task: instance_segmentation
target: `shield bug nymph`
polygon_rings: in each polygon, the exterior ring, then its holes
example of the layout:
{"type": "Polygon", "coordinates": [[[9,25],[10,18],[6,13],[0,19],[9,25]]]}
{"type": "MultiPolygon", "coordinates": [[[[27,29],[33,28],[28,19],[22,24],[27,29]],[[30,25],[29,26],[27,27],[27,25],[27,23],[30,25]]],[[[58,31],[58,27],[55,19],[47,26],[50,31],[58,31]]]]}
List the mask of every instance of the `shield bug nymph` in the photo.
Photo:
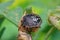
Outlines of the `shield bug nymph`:
{"type": "Polygon", "coordinates": [[[28,14],[23,17],[22,23],[23,29],[24,27],[26,31],[29,32],[33,32],[38,28],[39,28],[42,21],[41,20],[40,16],[35,14],[31,14],[33,13],[29,14],[28,14]]]}
{"type": "MultiPolygon", "coordinates": [[[[19,24],[19,28],[18,27],[19,35],[20,35],[20,37],[19,38],[21,38],[21,35],[24,33],[25,33],[24,35],[28,36],[28,34],[31,34],[31,32],[36,32],[38,30],[38,28],[40,28],[40,26],[42,22],[42,20],[41,20],[40,16],[32,12],[32,9],[31,8],[26,10],[26,13],[25,12],[19,24]],[[21,33],[21,32],[23,32],[21,33]],[[26,34],[27,34],[27,35],[26,34]]],[[[30,36],[32,35],[29,36],[30,39],[32,40],[30,36]]],[[[24,38],[24,37],[23,38],[24,38]]]]}

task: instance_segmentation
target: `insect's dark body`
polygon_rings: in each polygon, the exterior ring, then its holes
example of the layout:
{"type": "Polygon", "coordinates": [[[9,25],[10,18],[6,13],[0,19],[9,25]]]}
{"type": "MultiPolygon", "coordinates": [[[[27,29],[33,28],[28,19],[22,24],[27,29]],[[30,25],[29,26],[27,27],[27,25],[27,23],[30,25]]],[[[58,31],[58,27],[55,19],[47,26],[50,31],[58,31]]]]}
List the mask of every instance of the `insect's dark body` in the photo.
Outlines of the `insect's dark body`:
{"type": "Polygon", "coordinates": [[[32,12],[32,8],[30,7],[31,8],[27,8],[26,11],[20,21],[18,30],[19,32],[18,40],[32,40],[31,33],[32,32],[36,32],[38,29],[38,27],[39,29],[42,21],[39,15],[36,15],[36,14],[32,12]]]}
{"type": "Polygon", "coordinates": [[[29,14],[28,14],[23,17],[23,20],[21,20],[21,25],[24,29],[26,32],[32,32],[36,30],[36,29],[40,27],[41,21],[42,23],[40,16],[35,14],[31,14],[33,13],[29,14]]]}

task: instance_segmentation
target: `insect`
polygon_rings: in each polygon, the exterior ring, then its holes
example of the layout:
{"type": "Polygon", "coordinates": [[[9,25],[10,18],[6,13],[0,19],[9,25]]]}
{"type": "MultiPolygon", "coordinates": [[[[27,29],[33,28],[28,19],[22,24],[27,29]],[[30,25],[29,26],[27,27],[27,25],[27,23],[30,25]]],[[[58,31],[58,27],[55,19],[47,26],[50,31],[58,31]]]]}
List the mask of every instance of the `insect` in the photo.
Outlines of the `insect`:
{"type": "Polygon", "coordinates": [[[37,28],[39,28],[41,23],[41,19],[38,15],[34,14],[28,14],[24,16],[22,22],[21,20],[23,28],[28,32],[35,32],[37,28]]]}
{"type": "MultiPolygon", "coordinates": [[[[42,22],[42,20],[41,20],[40,16],[36,14],[35,14],[30,11],[30,13],[27,14],[27,12],[23,16],[19,24],[19,28],[18,28],[18,31],[21,31],[19,32],[20,33],[20,37],[23,33],[26,33],[24,35],[28,36],[28,34],[30,39],[32,40],[29,34],[31,34],[31,32],[36,32],[38,30],[38,28],[40,28],[40,26],[42,22]],[[22,32],[22,33],[21,33],[22,32]],[[26,35],[27,34],[27,35],[26,35]]],[[[26,40],[29,40],[29,39],[26,39],[26,40]]],[[[29,9],[30,10],[30,9],[29,9]]]]}

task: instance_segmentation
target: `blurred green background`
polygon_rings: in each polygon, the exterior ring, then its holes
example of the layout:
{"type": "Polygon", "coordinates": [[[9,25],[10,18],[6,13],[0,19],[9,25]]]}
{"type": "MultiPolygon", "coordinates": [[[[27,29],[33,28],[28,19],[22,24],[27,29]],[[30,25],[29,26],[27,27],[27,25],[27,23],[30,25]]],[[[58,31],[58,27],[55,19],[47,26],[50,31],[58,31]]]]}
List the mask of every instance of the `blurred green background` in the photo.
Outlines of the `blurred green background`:
{"type": "MultiPolygon", "coordinates": [[[[42,23],[41,27],[36,33],[32,33],[32,39],[35,40],[43,40],[46,34],[49,30],[51,27],[48,23],[48,19],[47,21],[48,15],[48,11],[51,10],[55,9],[57,6],[60,6],[60,0],[0,0],[0,40],[17,40],[18,30],[18,25],[19,21],[23,14],[26,8],[30,6],[32,7],[32,9],[34,12],[35,13],[39,15],[40,15],[41,19],[42,19],[42,23]]],[[[51,34],[48,39],[49,40],[60,40],[60,31],[56,29],[51,33],[51,34]]]]}

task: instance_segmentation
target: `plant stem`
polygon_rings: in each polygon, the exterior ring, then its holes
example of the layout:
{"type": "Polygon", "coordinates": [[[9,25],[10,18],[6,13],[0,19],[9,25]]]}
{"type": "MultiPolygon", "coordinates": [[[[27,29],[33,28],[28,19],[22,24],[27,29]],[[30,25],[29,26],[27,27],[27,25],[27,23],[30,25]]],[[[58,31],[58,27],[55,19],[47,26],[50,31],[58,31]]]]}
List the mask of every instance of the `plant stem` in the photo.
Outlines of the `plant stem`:
{"type": "Polygon", "coordinates": [[[56,27],[51,27],[51,28],[46,35],[44,39],[44,40],[48,40],[48,38],[55,28],[56,27]]]}

